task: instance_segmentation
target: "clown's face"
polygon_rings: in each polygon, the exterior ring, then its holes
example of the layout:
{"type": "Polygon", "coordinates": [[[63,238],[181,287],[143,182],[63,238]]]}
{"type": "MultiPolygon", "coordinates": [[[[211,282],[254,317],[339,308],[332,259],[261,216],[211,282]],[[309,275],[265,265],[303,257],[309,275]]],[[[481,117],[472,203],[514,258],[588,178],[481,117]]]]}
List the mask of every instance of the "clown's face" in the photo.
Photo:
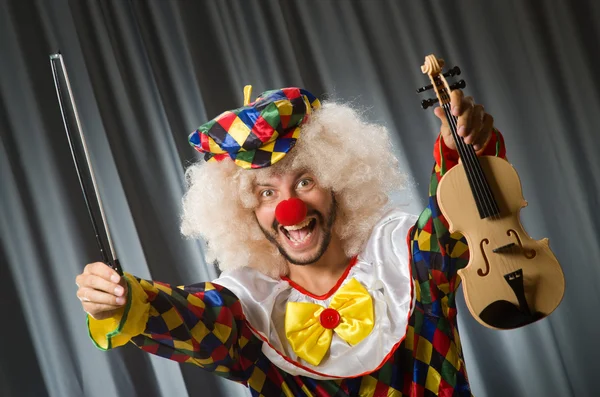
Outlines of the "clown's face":
{"type": "Polygon", "coordinates": [[[323,256],[329,246],[333,232],[332,228],[335,218],[335,201],[330,190],[320,187],[314,175],[303,171],[274,175],[268,178],[257,182],[254,189],[254,193],[259,203],[255,211],[256,218],[267,239],[277,246],[279,250],[289,263],[297,265],[303,265],[315,263],[323,256]],[[307,205],[307,217],[294,226],[281,226],[275,216],[275,209],[280,202],[294,197],[299,198],[307,205]]]}

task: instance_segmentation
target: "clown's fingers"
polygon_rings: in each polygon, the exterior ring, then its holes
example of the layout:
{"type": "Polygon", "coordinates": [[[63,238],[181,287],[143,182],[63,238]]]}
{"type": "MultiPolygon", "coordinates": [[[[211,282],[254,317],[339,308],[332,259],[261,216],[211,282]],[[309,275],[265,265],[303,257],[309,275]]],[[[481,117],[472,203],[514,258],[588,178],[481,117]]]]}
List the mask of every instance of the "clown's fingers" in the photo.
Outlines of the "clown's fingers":
{"type": "Polygon", "coordinates": [[[93,289],[84,287],[80,287],[77,292],[77,297],[81,300],[84,305],[87,303],[94,304],[100,304],[108,306],[104,310],[112,310],[116,309],[125,304],[126,300],[125,297],[118,297],[108,293],[93,289]]]}
{"type": "Polygon", "coordinates": [[[485,113],[483,117],[482,126],[479,136],[478,140],[474,146],[475,150],[480,150],[484,148],[489,140],[490,140],[494,125],[494,120],[492,116],[487,113],[485,113]]]}
{"type": "Polygon", "coordinates": [[[94,274],[88,274],[84,273],[76,276],[76,284],[81,288],[87,288],[96,290],[111,294],[115,296],[123,296],[125,293],[125,288],[117,283],[114,283],[94,274]]]}
{"type": "Polygon", "coordinates": [[[121,280],[121,278],[116,271],[104,263],[100,262],[97,262],[86,265],[84,269],[84,274],[92,274],[100,277],[108,281],[115,283],[119,283],[121,280]]]}
{"type": "Polygon", "coordinates": [[[472,108],[470,116],[470,128],[467,132],[467,135],[464,135],[464,142],[468,144],[474,144],[479,143],[482,141],[481,131],[482,133],[483,120],[485,113],[483,106],[477,104],[472,108]]]}

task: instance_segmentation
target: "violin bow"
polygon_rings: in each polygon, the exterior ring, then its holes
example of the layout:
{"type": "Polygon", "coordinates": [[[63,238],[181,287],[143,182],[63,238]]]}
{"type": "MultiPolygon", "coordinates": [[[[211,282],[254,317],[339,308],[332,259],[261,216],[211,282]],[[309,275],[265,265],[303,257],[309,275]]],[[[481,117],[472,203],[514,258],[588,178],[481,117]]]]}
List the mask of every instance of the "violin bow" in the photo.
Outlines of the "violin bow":
{"type": "Polygon", "coordinates": [[[102,257],[102,261],[116,271],[119,275],[123,275],[122,269],[116,256],[112,238],[107,223],[103,204],[98,189],[85,138],[81,126],[79,115],[75,103],[65,64],[61,52],[50,54],[50,63],[62,118],[79,182],[86,206],[95,234],[97,243],[102,257]],[[93,206],[99,211],[102,223],[99,228],[93,206]],[[86,162],[82,162],[78,153],[82,151],[86,162]],[[107,251],[101,236],[105,236],[108,247],[107,251]],[[88,189],[88,182],[91,182],[92,190],[88,189]],[[76,130],[78,134],[73,134],[71,127],[76,130]]]}

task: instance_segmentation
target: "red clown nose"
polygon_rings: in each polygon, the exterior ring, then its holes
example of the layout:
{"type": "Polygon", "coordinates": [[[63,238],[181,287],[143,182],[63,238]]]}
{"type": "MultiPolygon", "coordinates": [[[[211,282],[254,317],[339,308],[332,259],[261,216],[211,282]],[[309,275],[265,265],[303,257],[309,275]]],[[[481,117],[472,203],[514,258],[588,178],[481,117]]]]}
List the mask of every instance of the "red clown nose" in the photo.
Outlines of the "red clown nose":
{"type": "Polygon", "coordinates": [[[281,225],[286,226],[290,226],[295,225],[299,223],[305,219],[307,214],[307,208],[305,204],[301,199],[297,198],[290,198],[289,200],[285,200],[280,202],[277,206],[275,210],[275,216],[277,220],[281,225]]]}

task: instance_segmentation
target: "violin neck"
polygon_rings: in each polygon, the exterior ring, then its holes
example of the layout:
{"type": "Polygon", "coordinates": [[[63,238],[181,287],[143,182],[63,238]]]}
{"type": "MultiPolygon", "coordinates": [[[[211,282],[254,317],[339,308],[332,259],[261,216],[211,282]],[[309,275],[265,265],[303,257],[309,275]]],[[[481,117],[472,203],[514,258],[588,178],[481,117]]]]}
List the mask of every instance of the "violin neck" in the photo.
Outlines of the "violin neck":
{"type": "Polygon", "coordinates": [[[499,208],[488,181],[482,168],[473,146],[464,142],[462,137],[458,135],[457,128],[457,118],[451,114],[450,107],[450,103],[441,105],[445,112],[455,144],[469,183],[470,188],[481,218],[482,219],[499,215],[499,208]]]}

